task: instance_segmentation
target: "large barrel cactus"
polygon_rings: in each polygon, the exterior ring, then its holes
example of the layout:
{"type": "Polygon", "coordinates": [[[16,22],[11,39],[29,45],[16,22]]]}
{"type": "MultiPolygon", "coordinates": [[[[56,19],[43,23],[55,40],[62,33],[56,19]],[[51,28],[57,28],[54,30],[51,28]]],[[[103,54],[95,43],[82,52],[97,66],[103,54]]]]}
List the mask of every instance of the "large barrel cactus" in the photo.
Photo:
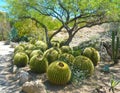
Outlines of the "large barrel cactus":
{"type": "Polygon", "coordinates": [[[98,51],[95,49],[91,47],[87,47],[89,48],[85,48],[83,52],[83,55],[91,59],[95,67],[97,65],[100,60],[100,56],[98,51]]]}
{"type": "Polygon", "coordinates": [[[23,52],[19,52],[15,54],[13,59],[14,61],[14,65],[16,65],[18,67],[22,67],[26,66],[29,60],[28,56],[24,53],[23,52]]]}
{"type": "Polygon", "coordinates": [[[36,44],[37,49],[42,49],[40,50],[45,51],[47,48],[47,44],[45,42],[41,41],[36,41],[35,46],[36,44]]]}
{"type": "Polygon", "coordinates": [[[72,48],[69,46],[62,46],[61,49],[62,53],[72,53],[72,48]]]}
{"type": "Polygon", "coordinates": [[[31,71],[35,72],[36,73],[43,73],[47,71],[48,63],[48,62],[46,58],[42,58],[44,57],[40,55],[37,55],[33,56],[30,60],[30,65],[29,63],[31,71]]]}
{"type": "Polygon", "coordinates": [[[61,54],[61,55],[59,59],[60,60],[61,60],[67,63],[68,64],[69,64],[73,63],[74,59],[74,56],[72,54],[65,53],[61,54]]]}
{"type": "Polygon", "coordinates": [[[68,65],[62,61],[56,61],[52,63],[51,63],[48,68],[47,71],[48,80],[52,83],[58,85],[63,85],[67,83],[67,81],[68,83],[71,77],[71,71],[68,65]]]}
{"type": "Polygon", "coordinates": [[[93,74],[94,72],[94,66],[91,60],[88,58],[84,56],[77,56],[74,61],[74,69],[77,69],[84,72],[86,75],[87,76],[89,76],[93,74]]]}
{"type": "Polygon", "coordinates": [[[51,48],[47,50],[44,52],[44,57],[46,57],[49,63],[49,64],[54,61],[58,59],[60,55],[61,51],[57,48],[51,48]]]}

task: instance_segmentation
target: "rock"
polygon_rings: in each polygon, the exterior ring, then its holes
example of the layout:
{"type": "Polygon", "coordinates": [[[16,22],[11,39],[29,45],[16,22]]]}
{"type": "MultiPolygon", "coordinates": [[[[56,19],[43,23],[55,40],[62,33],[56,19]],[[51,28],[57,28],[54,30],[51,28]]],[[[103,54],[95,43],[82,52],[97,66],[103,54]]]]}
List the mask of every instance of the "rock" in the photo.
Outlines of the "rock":
{"type": "Polygon", "coordinates": [[[45,87],[43,83],[42,84],[41,80],[35,80],[37,81],[32,81],[24,83],[22,87],[23,92],[28,93],[47,93],[45,89],[45,87]]]}
{"type": "Polygon", "coordinates": [[[15,66],[14,64],[12,73],[16,73],[18,69],[16,65],[15,66]]]}
{"type": "Polygon", "coordinates": [[[16,78],[19,79],[19,83],[22,84],[23,84],[28,81],[30,77],[29,73],[23,70],[22,70],[18,71],[18,73],[16,74],[16,78]]]}

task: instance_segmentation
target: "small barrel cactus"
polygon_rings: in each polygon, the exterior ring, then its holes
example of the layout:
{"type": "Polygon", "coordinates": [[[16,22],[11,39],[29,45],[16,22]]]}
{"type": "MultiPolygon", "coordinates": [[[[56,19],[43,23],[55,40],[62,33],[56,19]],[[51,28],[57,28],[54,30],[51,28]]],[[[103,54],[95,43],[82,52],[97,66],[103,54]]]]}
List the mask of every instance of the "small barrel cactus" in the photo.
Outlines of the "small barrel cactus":
{"type": "Polygon", "coordinates": [[[41,41],[36,41],[35,45],[37,48],[38,49],[42,49],[40,50],[45,51],[47,48],[47,44],[45,42],[41,41]]]}
{"type": "Polygon", "coordinates": [[[59,49],[60,45],[59,41],[52,40],[51,43],[53,48],[54,47],[58,47],[59,49]]]}
{"type": "Polygon", "coordinates": [[[25,51],[25,52],[28,56],[30,59],[30,54],[31,54],[33,50],[28,49],[26,50],[25,51]]]}
{"type": "Polygon", "coordinates": [[[62,46],[61,49],[62,53],[72,53],[72,48],[69,46],[62,46]]]}
{"type": "Polygon", "coordinates": [[[58,85],[63,85],[67,83],[67,81],[68,83],[71,77],[71,71],[68,65],[62,61],[56,61],[52,63],[51,63],[48,68],[47,71],[48,80],[52,83],[58,85]]]}
{"type": "Polygon", "coordinates": [[[19,45],[15,47],[14,52],[15,53],[24,51],[24,47],[23,47],[19,45]]]}
{"type": "Polygon", "coordinates": [[[30,58],[34,56],[35,55],[43,55],[43,52],[40,50],[33,50],[30,55],[30,58]]]}
{"type": "Polygon", "coordinates": [[[14,61],[14,65],[16,65],[18,67],[22,67],[26,66],[29,60],[28,56],[24,53],[23,52],[19,52],[15,54],[13,59],[14,61]]]}
{"type": "Polygon", "coordinates": [[[48,63],[47,59],[40,55],[37,55],[33,56],[30,60],[30,65],[29,63],[31,71],[35,72],[36,73],[42,73],[46,72],[48,67],[48,63]]]}
{"type": "Polygon", "coordinates": [[[67,64],[72,63],[73,63],[74,59],[74,56],[72,54],[65,53],[61,54],[61,55],[59,59],[60,60],[61,60],[67,63],[67,64]]]}
{"type": "Polygon", "coordinates": [[[46,57],[49,63],[49,64],[54,61],[58,59],[60,55],[60,53],[61,53],[59,49],[55,48],[51,48],[47,50],[44,52],[44,57],[46,57]]]}
{"type": "Polygon", "coordinates": [[[85,76],[89,76],[93,74],[94,72],[94,66],[91,60],[88,58],[84,56],[77,56],[74,61],[74,69],[77,69],[82,71],[87,75],[85,76]]]}
{"type": "Polygon", "coordinates": [[[25,46],[25,50],[32,50],[36,49],[36,46],[32,44],[28,44],[25,46]]]}
{"type": "Polygon", "coordinates": [[[100,56],[98,51],[95,49],[91,47],[87,47],[89,48],[85,48],[83,52],[83,55],[91,59],[95,67],[97,65],[100,60],[100,56]]]}

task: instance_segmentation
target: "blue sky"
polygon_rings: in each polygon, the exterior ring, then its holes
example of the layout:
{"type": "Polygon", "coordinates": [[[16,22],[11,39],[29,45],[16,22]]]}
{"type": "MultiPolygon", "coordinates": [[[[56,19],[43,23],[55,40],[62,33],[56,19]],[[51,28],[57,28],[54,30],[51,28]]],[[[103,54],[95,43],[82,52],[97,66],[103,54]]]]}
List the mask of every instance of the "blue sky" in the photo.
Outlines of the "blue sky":
{"type": "Polygon", "coordinates": [[[5,0],[0,0],[0,11],[4,11],[6,10],[3,8],[1,7],[7,4],[3,1],[5,0]]]}

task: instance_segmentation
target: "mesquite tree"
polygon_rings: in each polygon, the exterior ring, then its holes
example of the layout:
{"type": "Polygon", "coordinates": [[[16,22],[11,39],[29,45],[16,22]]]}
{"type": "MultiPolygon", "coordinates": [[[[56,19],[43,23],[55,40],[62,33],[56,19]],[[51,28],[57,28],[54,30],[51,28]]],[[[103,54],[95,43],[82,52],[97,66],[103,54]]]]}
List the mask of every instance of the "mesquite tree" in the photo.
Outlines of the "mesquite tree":
{"type": "Polygon", "coordinates": [[[62,29],[65,29],[68,34],[69,37],[67,39],[64,44],[67,45],[72,41],[72,39],[77,32],[81,29],[85,27],[90,27],[96,25],[98,25],[104,23],[116,21],[120,22],[120,4],[119,0],[22,0],[18,1],[14,0],[6,0],[10,7],[9,8],[11,15],[18,19],[21,18],[30,18],[38,23],[45,29],[46,35],[46,39],[49,45],[50,40],[58,33],[62,31],[62,29]],[[58,30],[54,32],[50,38],[48,38],[48,28],[46,28],[50,25],[45,23],[49,22],[49,20],[43,22],[43,20],[39,18],[40,16],[51,17],[61,23],[61,25],[58,29],[58,30]]]}

